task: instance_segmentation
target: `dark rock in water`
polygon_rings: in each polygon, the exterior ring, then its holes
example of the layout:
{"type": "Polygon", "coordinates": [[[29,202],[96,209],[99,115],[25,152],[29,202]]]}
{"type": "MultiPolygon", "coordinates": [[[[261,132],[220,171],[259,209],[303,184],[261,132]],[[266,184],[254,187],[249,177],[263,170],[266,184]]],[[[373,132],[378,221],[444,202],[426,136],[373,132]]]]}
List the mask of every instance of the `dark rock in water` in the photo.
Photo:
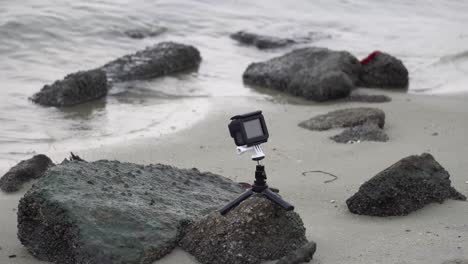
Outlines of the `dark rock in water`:
{"type": "Polygon", "coordinates": [[[380,52],[373,52],[361,62],[362,68],[359,84],[361,86],[383,88],[390,88],[407,89],[409,80],[408,71],[402,62],[402,61],[386,53],[380,52]]]}
{"type": "Polygon", "coordinates": [[[30,98],[34,102],[46,106],[64,107],[71,106],[94,100],[103,97],[107,94],[108,88],[106,74],[104,71],[97,69],[98,70],[82,71],[68,75],[62,80],[57,81],[50,85],[45,85],[40,92],[35,94],[30,98]]]}
{"type": "Polygon", "coordinates": [[[461,194],[452,187],[448,172],[428,153],[423,153],[421,156],[415,155],[404,158],[378,174],[365,183],[360,187],[358,192],[351,197],[346,202],[348,207],[351,212],[356,214],[376,216],[391,216],[406,215],[413,211],[421,208],[430,203],[436,202],[441,203],[446,199],[466,200],[465,196],[461,194]]]}
{"type": "Polygon", "coordinates": [[[352,93],[350,96],[345,99],[346,101],[353,102],[360,102],[373,103],[377,103],[390,102],[391,100],[392,99],[388,96],[384,95],[373,95],[358,93],[352,93]]]}
{"type": "Polygon", "coordinates": [[[110,81],[120,81],[143,80],[163,76],[165,75],[182,71],[196,69],[201,61],[200,53],[195,47],[173,42],[163,42],[147,48],[134,54],[124,56],[108,63],[104,65],[101,69],[105,71],[110,81]]]}
{"type": "Polygon", "coordinates": [[[260,49],[266,49],[283,47],[297,43],[291,39],[281,38],[270,36],[256,34],[243,31],[238,32],[230,35],[231,38],[241,43],[249,45],[253,45],[260,49]]]}
{"type": "Polygon", "coordinates": [[[372,123],[377,125],[378,127],[383,128],[385,123],[385,114],[382,110],[375,108],[370,108],[360,107],[358,108],[350,108],[333,111],[326,114],[316,116],[308,120],[299,123],[299,126],[308,129],[321,131],[330,129],[335,128],[340,128],[358,126],[362,125],[365,123],[372,123]]]}
{"type": "Polygon", "coordinates": [[[281,258],[306,244],[305,229],[299,215],[293,211],[287,211],[261,196],[254,195],[230,211],[227,215],[223,216],[217,211],[213,212],[196,222],[188,225],[184,230],[185,234],[179,243],[181,247],[193,255],[200,263],[248,264],[259,263],[264,260],[272,260],[281,258]]]}
{"type": "Polygon", "coordinates": [[[142,39],[144,38],[157,36],[167,31],[167,28],[161,27],[162,28],[152,29],[134,29],[125,31],[124,34],[131,38],[138,39],[142,39]]]}
{"type": "Polygon", "coordinates": [[[287,92],[294,95],[303,97],[310,100],[319,101],[324,101],[341,98],[348,96],[353,88],[358,79],[361,68],[359,61],[349,53],[344,51],[334,51],[324,48],[311,47],[307,48],[298,49],[284,55],[265,62],[250,64],[242,76],[245,83],[274,89],[287,92]]]}
{"type": "Polygon", "coordinates": [[[358,126],[351,127],[345,130],[341,133],[330,138],[339,143],[352,143],[362,141],[376,141],[385,142],[389,139],[387,134],[375,123],[365,123],[365,124],[358,126]]]}
{"type": "Polygon", "coordinates": [[[243,190],[235,183],[223,177],[209,173],[202,173],[195,169],[186,170],[160,164],[147,166],[106,160],[93,162],[68,161],[52,168],[31,188],[19,202],[18,215],[18,237],[23,245],[36,257],[42,260],[65,264],[78,263],[99,264],[103,263],[130,264],[151,263],[170,252],[177,245],[181,234],[179,228],[183,222],[195,220],[203,214],[221,206],[238,196],[243,190]]]}
{"type": "Polygon", "coordinates": [[[36,179],[42,177],[45,171],[50,167],[54,165],[50,158],[42,154],[38,154],[40,155],[36,155],[30,159],[22,161],[10,169],[0,180],[0,189],[6,192],[14,192],[19,190],[24,183],[32,179],[36,179]]]}
{"type": "Polygon", "coordinates": [[[317,247],[315,242],[312,241],[307,243],[302,247],[294,251],[290,254],[280,259],[276,264],[298,264],[308,262],[311,260],[315,252],[317,247]]]}

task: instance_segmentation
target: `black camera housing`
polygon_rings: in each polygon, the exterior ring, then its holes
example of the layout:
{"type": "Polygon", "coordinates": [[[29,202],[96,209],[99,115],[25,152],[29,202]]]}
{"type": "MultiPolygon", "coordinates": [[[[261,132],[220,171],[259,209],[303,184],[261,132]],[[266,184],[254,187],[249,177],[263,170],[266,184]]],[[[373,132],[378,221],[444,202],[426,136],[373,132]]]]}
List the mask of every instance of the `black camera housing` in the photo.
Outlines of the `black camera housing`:
{"type": "Polygon", "coordinates": [[[233,138],[237,146],[251,146],[260,144],[268,141],[269,135],[262,111],[257,111],[241,115],[238,115],[231,117],[231,122],[228,126],[231,137],[233,138]]]}

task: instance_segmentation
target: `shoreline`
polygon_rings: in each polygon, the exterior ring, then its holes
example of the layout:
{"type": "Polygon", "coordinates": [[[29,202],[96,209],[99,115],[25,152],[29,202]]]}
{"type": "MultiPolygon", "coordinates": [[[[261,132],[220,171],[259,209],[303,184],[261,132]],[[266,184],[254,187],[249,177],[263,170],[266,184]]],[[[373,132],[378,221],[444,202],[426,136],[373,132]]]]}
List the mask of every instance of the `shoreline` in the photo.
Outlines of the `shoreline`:
{"type": "MultiPolygon", "coordinates": [[[[468,208],[466,203],[449,200],[441,204],[431,204],[407,216],[383,218],[353,215],[347,209],[345,200],[357,191],[360,184],[405,156],[430,152],[441,165],[450,173],[453,186],[462,193],[468,194],[465,158],[468,154],[468,144],[465,133],[468,129],[468,96],[439,96],[414,94],[368,89],[358,89],[364,93],[385,94],[393,98],[391,102],[374,104],[346,102],[311,103],[289,96],[257,97],[214,97],[211,113],[191,126],[157,138],[134,139],[124,142],[78,151],[70,150],[45,153],[55,161],[62,161],[72,151],[86,160],[111,159],[140,163],[162,163],[184,168],[196,167],[203,171],[210,171],[240,182],[252,182],[254,165],[247,153],[238,158],[227,128],[229,118],[233,115],[259,109],[263,110],[270,134],[270,141],[262,146],[267,156],[263,162],[266,166],[269,184],[279,189],[284,198],[294,204],[306,227],[308,239],[317,242],[318,249],[311,263],[438,263],[457,258],[468,259],[468,208]],[[306,130],[297,126],[299,122],[330,111],[355,106],[375,107],[386,111],[385,130],[391,139],[387,142],[363,142],[356,144],[338,144],[329,139],[337,130],[318,132],[306,130]],[[339,177],[335,182],[323,183],[329,178],[320,174],[301,174],[309,170],[321,170],[333,173],[339,177]]],[[[1,215],[0,244],[0,262],[17,263],[47,263],[36,260],[26,252],[16,237],[16,203],[25,191],[10,195],[0,194],[0,210],[7,213],[1,215]],[[17,258],[9,259],[10,254],[17,254],[17,258]]],[[[193,258],[183,251],[177,249],[156,263],[197,263],[193,258]]]]}

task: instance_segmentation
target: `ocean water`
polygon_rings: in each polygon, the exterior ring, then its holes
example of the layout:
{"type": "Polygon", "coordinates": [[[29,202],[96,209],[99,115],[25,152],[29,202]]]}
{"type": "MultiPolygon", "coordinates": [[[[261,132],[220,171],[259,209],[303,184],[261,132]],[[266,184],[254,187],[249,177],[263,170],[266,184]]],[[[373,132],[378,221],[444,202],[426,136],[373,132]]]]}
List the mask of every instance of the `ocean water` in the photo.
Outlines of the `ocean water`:
{"type": "Polygon", "coordinates": [[[242,85],[241,74],[249,63],[266,59],[285,53],[290,49],[263,51],[240,45],[229,38],[229,34],[241,30],[284,37],[308,38],[309,43],[303,44],[346,50],[361,58],[374,50],[386,51],[403,60],[410,72],[410,93],[455,94],[468,92],[468,0],[401,0],[385,1],[363,0],[255,0],[197,0],[88,0],[82,1],[60,0],[0,0],[0,166],[9,166],[26,157],[58,148],[78,149],[116,140],[124,140],[137,137],[156,136],[189,126],[213,110],[211,103],[214,97],[260,97],[267,96],[242,85]],[[194,45],[201,51],[203,61],[198,71],[141,82],[136,82],[113,87],[106,99],[72,108],[60,109],[36,106],[27,99],[46,84],[62,78],[68,73],[94,68],[118,57],[167,39],[194,45]],[[143,39],[131,39],[123,32],[138,29],[164,31],[159,35],[143,39]]]}

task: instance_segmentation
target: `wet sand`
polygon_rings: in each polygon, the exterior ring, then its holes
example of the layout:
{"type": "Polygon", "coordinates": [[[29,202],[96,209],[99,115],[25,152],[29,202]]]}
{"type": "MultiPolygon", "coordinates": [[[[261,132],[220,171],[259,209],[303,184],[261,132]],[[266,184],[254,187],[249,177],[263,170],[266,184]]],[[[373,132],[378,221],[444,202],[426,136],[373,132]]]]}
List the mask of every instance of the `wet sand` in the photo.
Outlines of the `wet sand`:
{"type": "MultiPolygon", "coordinates": [[[[263,147],[267,156],[263,162],[266,166],[269,185],[278,188],[283,197],[295,205],[306,226],[308,239],[317,242],[318,248],[312,263],[411,263],[438,264],[451,259],[468,259],[468,203],[449,200],[442,204],[432,204],[407,216],[382,218],[353,215],[347,209],[345,200],[357,191],[360,184],[405,156],[430,152],[441,165],[450,172],[453,186],[463,194],[468,195],[468,164],[466,160],[468,153],[468,96],[449,97],[413,95],[385,92],[393,98],[393,102],[378,104],[352,103],[337,103],[315,104],[278,96],[262,98],[254,97],[222,97],[213,99],[212,113],[191,127],[166,136],[134,140],[77,152],[85,160],[110,159],[140,163],[163,163],[185,168],[196,167],[203,171],[211,171],[241,182],[252,182],[255,165],[247,153],[240,157],[235,154],[235,146],[228,133],[227,126],[230,116],[258,109],[263,109],[271,138],[263,147]],[[298,123],[318,114],[353,106],[378,107],[386,112],[385,130],[391,139],[387,143],[363,142],[356,144],[338,144],[328,138],[340,131],[334,130],[319,132],[311,131],[298,127],[298,123]],[[329,183],[323,183],[331,177],[314,173],[303,175],[302,171],[323,170],[337,175],[338,179],[329,183]]],[[[6,195],[2,193],[0,197],[0,263],[46,263],[35,260],[21,245],[16,237],[16,205],[22,194],[6,195]],[[16,259],[7,257],[16,253],[16,259]]],[[[156,263],[197,263],[192,257],[180,249],[176,250],[156,263]]],[[[62,152],[48,153],[55,163],[65,158],[70,149],[62,152]]],[[[7,168],[1,168],[0,174],[4,173],[7,168]]],[[[384,92],[372,91],[380,94],[384,92]]]]}

